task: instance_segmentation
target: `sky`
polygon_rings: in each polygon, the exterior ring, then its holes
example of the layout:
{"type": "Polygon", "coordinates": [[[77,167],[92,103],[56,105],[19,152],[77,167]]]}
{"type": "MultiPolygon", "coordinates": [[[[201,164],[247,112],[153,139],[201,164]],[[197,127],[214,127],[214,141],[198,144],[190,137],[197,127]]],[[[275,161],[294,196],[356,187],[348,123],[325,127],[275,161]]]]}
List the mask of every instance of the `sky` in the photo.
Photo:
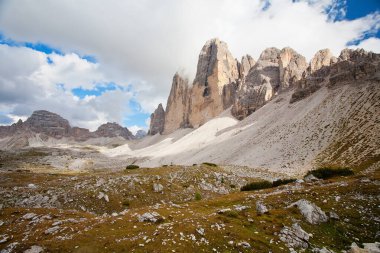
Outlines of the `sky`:
{"type": "Polygon", "coordinates": [[[94,130],[101,124],[108,122],[117,122],[135,132],[140,129],[147,129],[150,115],[160,102],[165,106],[171,86],[172,77],[178,70],[190,79],[194,78],[199,52],[207,40],[217,37],[227,43],[232,54],[239,59],[246,54],[251,54],[256,60],[264,49],[273,46],[279,48],[290,46],[309,60],[319,49],[330,48],[337,57],[343,48],[363,48],[380,54],[380,0],[190,0],[67,0],[63,1],[49,0],[32,1],[28,0],[0,0],[0,125],[9,125],[20,119],[24,120],[35,110],[43,109],[57,113],[69,120],[72,126],[84,127],[94,130]]]}

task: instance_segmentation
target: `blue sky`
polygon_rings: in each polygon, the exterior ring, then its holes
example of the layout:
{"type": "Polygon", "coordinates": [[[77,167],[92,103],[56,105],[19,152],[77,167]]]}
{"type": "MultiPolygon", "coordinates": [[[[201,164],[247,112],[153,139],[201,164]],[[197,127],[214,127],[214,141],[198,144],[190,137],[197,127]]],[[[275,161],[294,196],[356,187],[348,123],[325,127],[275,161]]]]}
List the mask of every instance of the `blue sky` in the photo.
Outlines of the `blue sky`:
{"type": "Polygon", "coordinates": [[[333,0],[316,1],[312,0],[278,0],[262,1],[242,0],[178,1],[166,0],[158,5],[154,0],[138,3],[131,0],[105,3],[98,0],[91,7],[80,1],[59,1],[49,0],[38,2],[4,0],[0,2],[0,124],[10,124],[20,118],[24,119],[35,109],[46,109],[60,114],[68,119],[74,125],[94,129],[103,122],[114,121],[133,129],[147,128],[147,121],[159,102],[165,104],[170,90],[172,77],[176,71],[184,72],[191,80],[194,76],[198,54],[206,40],[217,37],[227,42],[233,55],[238,58],[247,53],[257,59],[262,50],[271,46],[281,47],[289,46],[310,59],[318,49],[329,47],[336,56],[345,47],[363,47],[368,50],[380,50],[380,0],[349,0],[345,1],[333,0]]]}

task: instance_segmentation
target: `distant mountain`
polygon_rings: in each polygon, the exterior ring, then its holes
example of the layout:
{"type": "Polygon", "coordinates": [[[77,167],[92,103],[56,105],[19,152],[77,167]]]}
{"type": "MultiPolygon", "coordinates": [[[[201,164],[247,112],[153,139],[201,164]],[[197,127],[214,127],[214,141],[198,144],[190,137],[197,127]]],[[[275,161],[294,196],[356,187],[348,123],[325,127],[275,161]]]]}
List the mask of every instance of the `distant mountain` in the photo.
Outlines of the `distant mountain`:
{"type": "Polygon", "coordinates": [[[121,137],[127,140],[132,140],[136,137],[125,127],[123,127],[116,123],[107,123],[99,126],[97,130],[91,133],[88,129],[76,127],[71,127],[68,121],[57,114],[44,110],[33,111],[31,116],[24,122],[21,120],[9,126],[0,126],[0,138],[11,137],[16,137],[11,141],[19,144],[15,147],[24,146],[28,139],[36,134],[45,141],[48,138],[61,139],[65,137],[79,142],[88,140],[94,138],[106,137],[108,138],[121,137]],[[21,142],[22,138],[27,140],[21,142]]]}

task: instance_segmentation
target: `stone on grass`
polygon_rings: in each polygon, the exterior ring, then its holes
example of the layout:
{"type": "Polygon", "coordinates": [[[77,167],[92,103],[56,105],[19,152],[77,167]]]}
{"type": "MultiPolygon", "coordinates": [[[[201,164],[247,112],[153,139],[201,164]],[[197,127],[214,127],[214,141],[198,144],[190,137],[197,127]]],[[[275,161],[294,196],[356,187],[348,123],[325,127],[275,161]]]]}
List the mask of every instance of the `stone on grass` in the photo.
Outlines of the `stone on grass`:
{"type": "Polygon", "coordinates": [[[304,199],[301,199],[296,202],[290,205],[290,207],[295,206],[297,206],[301,213],[306,219],[310,224],[317,224],[321,223],[326,222],[328,221],[328,217],[325,212],[320,209],[322,208],[320,208],[314,204],[304,199]]]}
{"type": "Polygon", "coordinates": [[[43,252],[43,248],[39,246],[35,245],[32,245],[34,246],[30,246],[32,247],[24,251],[24,253],[39,253],[43,252]]]}
{"type": "Polygon", "coordinates": [[[267,208],[262,202],[258,201],[257,203],[256,201],[256,210],[258,214],[262,214],[267,213],[269,212],[267,208]]]}

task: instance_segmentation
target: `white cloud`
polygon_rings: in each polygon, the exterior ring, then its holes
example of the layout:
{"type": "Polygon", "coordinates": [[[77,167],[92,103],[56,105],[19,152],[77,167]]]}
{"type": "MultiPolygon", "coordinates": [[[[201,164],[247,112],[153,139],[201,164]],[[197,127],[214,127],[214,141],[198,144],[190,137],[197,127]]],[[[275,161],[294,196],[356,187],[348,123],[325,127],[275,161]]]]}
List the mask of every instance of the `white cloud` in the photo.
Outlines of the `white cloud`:
{"type": "Polygon", "coordinates": [[[25,120],[25,116],[29,116],[33,110],[45,109],[59,114],[70,121],[73,126],[77,126],[89,128],[94,131],[99,125],[108,121],[122,123],[125,114],[129,112],[127,106],[128,102],[132,97],[132,93],[119,89],[106,91],[98,97],[88,96],[81,100],[72,94],[71,89],[80,86],[90,89],[96,84],[105,80],[102,73],[97,70],[97,64],[87,62],[76,55],[70,54],[62,56],[54,55],[49,55],[26,48],[22,47],[12,47],[5,45],[0,45],[0,99],[1,111],[6,113],[15,122],[20,118],[25,120]],[[50,65],[47,60],[48,56],[54,62],[50,65]],[[62,83],[64,88],[57,86],[57,83],[62,83]]]}
{"type": "Polygon", "coordinates": [[[134,136],[136,134],[138,130],[142,130],[147,131],[147,128],[145,127],[134,125],[133,126],[129,126],[127,127],[129,131],[131,131],[134,136]]]}
{"type": "Polygon", "coordinates": [[[378,53],[380,52],[380,39],[378,38],[370,38],[362,41],[357,45],[355,46],[350,46],[350,48],[365,48],[366,50],[378,53]]]}
{"type": "MultiPolygon", "coordinates": [[[[18,1],[2,0],[0,4],[0,31],[14,40],[46,43],[67,53],[65,56],[52,55],[53,64],[40,68],[38,61],[44,60],[44,55],[35,55],[24,64],[15,68],[33,74],[27,82],[32,82],[39,87],[43,86],[54,94],[55,89],[48,84],[60,82],[71,88],[76,86],[91,87],[94,80],[101,82],[111,80],[120,85],[126,86],[131,84],[138,100],[143,107],[143,111],[151,113],[160,101],[165,105],[171,85],[172,76],[178,69],[186,69],[191,80],[194,75],[199,52],[206,40],[217,37],[227,42],[233,55],[238,58],[247,53],[256,58],[265,48],[273,46],[280,48],[289,46],[310,59],[316,51],[322,48],[330,48],[334,54],[338,55],[348,42],[361,38],[367,33],[379,29],[380,14],[376,13],[362,18],[350,21],[342,19],[345,13],[343,0],[305,0],[299,1],[285,0],[257,1],[249,0],[165,0],[161,1],[149,0],[136,1],[132,0],[118,1],[85,0],[81,1],[72,0],[58,1],[53,0],[35,1],[22,0],[18,1]],[[97,65],[85,61],[72,52],[82,55],[93,55],[98,61],[97,65]],[[267,10],[262,9],[268,1],[270,5],[267,10]],[[36,65],[39,69],[35,72],[36,65]]],[[[363,48],[379,52],[378,39],[367,39],[360,44],[363,48]]],[[[99,107],[94,106],[99,98],[80,101],[93,108],[100,119],[99,107]]],[[[105,106],[101,112],[113,114],[113,109],[105,106]]],[[[21,100],[26,94],[20,94],[12,99],[21,100]]],[[[25,54],[15,58],[31,57],[25,54]]],[[[13,67],[0,66],[0,68],[13,69],[13,67]]],[[[28,90],[27,84],[20,85],[28,90]]],[[[13,75],[15,71],[7,71],[13,75]]]]}

